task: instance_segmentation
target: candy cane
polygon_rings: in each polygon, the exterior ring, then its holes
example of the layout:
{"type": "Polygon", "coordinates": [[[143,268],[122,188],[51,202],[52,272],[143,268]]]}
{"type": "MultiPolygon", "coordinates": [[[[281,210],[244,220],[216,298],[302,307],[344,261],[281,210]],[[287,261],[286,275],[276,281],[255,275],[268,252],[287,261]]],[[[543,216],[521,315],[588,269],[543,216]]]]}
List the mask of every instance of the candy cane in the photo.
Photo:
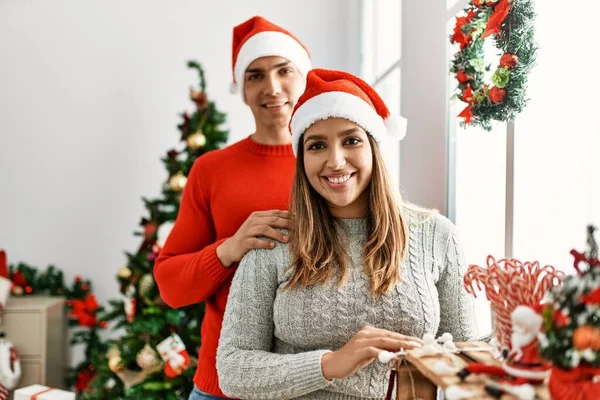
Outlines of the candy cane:
{"type": "Polygon", "coordinates": [[[480,290],[485,289],[486,297],[490,302],[494,311],[495,332],[498,340],[506,349],[511,347],[510,340],[512,332],[511,314],[517,306],[522,305],[537,306],[550,288],[559,284],[564,274],[549,265],[541,267],[539,261],[527,262],[522,262],[516,259],[502,259],[497,261],[491,255],[486,258],[487,269],[476,265],[470,265],[464,278],[464,285],[467,292],[475,296],[475,285],[480,290]]]}

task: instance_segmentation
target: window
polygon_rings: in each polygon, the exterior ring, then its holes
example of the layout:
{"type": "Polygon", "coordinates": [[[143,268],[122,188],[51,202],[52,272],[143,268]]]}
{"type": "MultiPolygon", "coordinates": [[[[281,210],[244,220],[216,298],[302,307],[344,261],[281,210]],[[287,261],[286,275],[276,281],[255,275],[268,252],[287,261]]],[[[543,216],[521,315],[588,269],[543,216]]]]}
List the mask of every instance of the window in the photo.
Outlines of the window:
{"type": "MultiPolygon", "coordinates": [[[[448,110],[451,151],[451,172],[449,200],[453,205],[454,216],[469,262],[484,266],[488,253],[499,259],[510,255],[505,253],[505,244],[512,238],[512,256],[523,261],[537,260],[544,265],[550,264],[569,273],[573,272],[570,251],[573,247],[583,251],[585,244],[585,226],[590,223],[600,224],[600,137],[600,81],[596,79],[595,70],[600,58],[595,50],[594,18],[600,11],[600,4],[586,4],[586,12],[576,18],[565,18],[565,4],[554,2],[536,2],[536,38],[539,45],[537,64],[530,76],[527,95],[530,99],[528,106],[515,122],[514,148],[507,148],[506,139],[507,124],[499,122],[491,133],[472,128],[466,129],[459,128],[457,116],[465,104],[454,100],[448,110]],[[514,157],[513,212],[507,215],[506,155],[514,157]],[[505,230],[505,218],[513,219],[513,231],[505,230]]],[[[489,308],[484,296],[480,296],[477,313],[480,333],[490,327],[489,308]]],[[[455,87],[455,77],[448,76],[449,87],[455,87]]],[[[455,24],[453,17],[448,22],[449,33],[455,24]]],[[[449,62],[456,49],[449,46],[449,62]]],[[[491,55],[497,51],[490,46],[491,55]]]]}
{"type": "MultiPolygon", "coordinates": [[[[362,48],[361,77],[375,88],[385,102],[392,114],[400,114],[400,34],[401,2],[396,0],[379,0],[362,2],[362,48]]],[[[390,174],[390,178],[395,185],[399,185],[399,144],[395,144],[388,146],[384,146],[382,150],[390,174]]]]}

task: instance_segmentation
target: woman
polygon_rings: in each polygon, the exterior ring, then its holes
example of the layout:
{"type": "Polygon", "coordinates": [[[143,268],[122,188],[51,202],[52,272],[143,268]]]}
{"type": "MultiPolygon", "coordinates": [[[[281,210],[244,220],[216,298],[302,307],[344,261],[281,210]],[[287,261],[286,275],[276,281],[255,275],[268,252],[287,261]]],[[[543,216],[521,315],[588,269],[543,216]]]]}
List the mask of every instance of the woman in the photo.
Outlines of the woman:
{"type": "Polygon", "coordinates": [[[307,87],[292,115],[291,126],[294,150],[297,158],[290,208],[292,215],[288,245],[276,243],[272,251],[252,250],[243,259],[235,275],[229,296],[217,356],[217,368],[222,391],[229,396],[250,399],[344,399],[383,398],[388,378],[388,366],[374,361],[380,351],[396,351],[420,346],[424,334],[450,332],[458,342],[473,337],[472,303],[462,285],[465,263],[454,226],[445,218],[435,213],[400,204],[390,185],[379,147],[389,135],[390,124],[389,112],[378,94],[359,78],[345,72],[314,69],[307,76],[307,87]]]}

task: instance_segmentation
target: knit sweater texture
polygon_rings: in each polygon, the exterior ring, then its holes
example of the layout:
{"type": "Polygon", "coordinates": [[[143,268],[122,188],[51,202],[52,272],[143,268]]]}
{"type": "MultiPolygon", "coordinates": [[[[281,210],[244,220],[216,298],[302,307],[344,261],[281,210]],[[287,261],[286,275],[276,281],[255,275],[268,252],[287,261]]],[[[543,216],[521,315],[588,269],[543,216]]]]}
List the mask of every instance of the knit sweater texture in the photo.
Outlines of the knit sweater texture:
{"type": "Polygon", "coordinates": [[[445,332],[451,333],[456,341],[465,341],[474,338],[473,301],[463,288],[463,276],[467,267],[454,225],[439,213],[431,216],[406,208],[402,208],[409,227],[408,253],[401,267],[401,282],[387,295],[376,297],[371,296],[369,281],[361,265],[361,254],[368,234],[366,219],[337,220],[337,228],[348,244],[349,272],[345,285],[337,288],[337,276],[329,284],[283,290],[291,275],[291,257],[286,245],[278,244],[271,250],[252,250],[243,258],[234,277],[228,299],[217,355],[217,368],[222,391],[229,396],[244,399],[312,399],[343,400],[385,397],[389,375],[388,365],[375,361],[346,379],[329,381],[322,375],[321,358],[326,352],[338,350],[366,325],[389,330],[416,337],[429,333],[440,335],[445,332]]]}

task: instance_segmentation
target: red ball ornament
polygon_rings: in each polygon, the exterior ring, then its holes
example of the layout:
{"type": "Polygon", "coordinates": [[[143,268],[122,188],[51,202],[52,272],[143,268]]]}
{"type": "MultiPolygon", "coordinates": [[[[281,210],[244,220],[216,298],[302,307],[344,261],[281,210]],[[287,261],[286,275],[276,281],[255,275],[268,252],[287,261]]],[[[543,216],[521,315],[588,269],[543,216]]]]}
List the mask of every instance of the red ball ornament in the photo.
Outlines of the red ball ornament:
{"type": "Polygon", "coordinates": [[[26,286],[25,289],[25,293],[27,294],[31,294],[33,292],[33,288],[30,286],[26,286]]]}
{"type": "Polygon", "coordinates": [[[82,285],[82,290],[87,291],[89,290],[89,285],[85,284],[82,285]]]}
{"type": "Polygon", "coordinates": [[[514,54],[510,53],[506,53],[501,57],[500,62],[500,66],[503,67],[507,67],[508,69],[512,69],[517,65],[518,61],[518,56],[514,54]]]}
{"type": "Polygon", "coordinates": [[[157,232],[158,228],[159,227],[155,224],[151,222],[149,222],[145,225],[144,230],[144,237],[146,240],[150,240],[151,237],[157,232]]]}
{"type": "Polygon", "coordinates": [[[495,86],[490,89],[488,94],[491,101],[495,103],[499,103],[503,102],[505,98],[507,93],[506,89],[500,88],[499,88],[495,86]]]}
{"type": "Polygon", "coordinates": [[[472,79],[464,70],[459,70],[456,75],[456,77],[459,82],[459,83],[464,84],[468,82],[472,79]]]}
{"type": "Polygon", "coordinates": [[[81,276],[80,275],[76,275],[75,277],[75,281],[77,282],[81,282],[82,280],[81,276]]]}

